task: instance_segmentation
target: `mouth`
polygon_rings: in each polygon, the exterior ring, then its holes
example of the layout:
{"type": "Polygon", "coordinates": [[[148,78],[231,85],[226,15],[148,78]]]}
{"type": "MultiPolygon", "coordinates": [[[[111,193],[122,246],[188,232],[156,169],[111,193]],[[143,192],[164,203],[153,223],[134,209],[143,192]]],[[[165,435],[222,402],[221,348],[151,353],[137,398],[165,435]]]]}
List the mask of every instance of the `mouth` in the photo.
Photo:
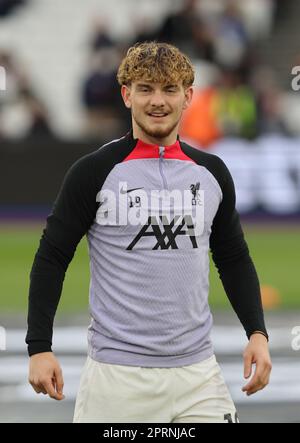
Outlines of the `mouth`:
{"type": "Polygon", "coordinates": [[[169,113],[148,113],[148,117],[149,116],[155,119],[161,119],[165,118],[168,114],[169,113]]]}

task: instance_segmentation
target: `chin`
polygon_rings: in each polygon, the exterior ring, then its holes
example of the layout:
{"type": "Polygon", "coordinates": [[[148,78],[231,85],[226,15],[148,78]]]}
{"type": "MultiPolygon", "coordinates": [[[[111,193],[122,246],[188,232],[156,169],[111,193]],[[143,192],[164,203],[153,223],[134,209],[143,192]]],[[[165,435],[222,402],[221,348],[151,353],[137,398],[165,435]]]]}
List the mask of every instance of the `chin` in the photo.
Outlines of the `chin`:
{"type": "Polygon", "coordinates": [[[173,131],[176,124],[171,126],[169,124],[167,127],[163,127],[159,125],[154,125],[151,127],[147,126],[149,125],[141,126],[143,125],[140,126],[143,131],[149,136],[160,139],[168,137],[172,132],[173,131]]]}
{"type": "Polygon", "coordinates": [[[147,128],[147,132],[146,130],[147,135],[148,135],[155,138],[164,138],[169,136],[172,131],[172,129],[168,129],[170,128],[164,130],[164,129],[151,128],[147,128]]]}
{"type": "Polygon", "coordinates": [[[134,116],[133,114],[133,117],[136,123],[143,132],[148,136],[157,139],[163,139],[168,137],[172,132],[178,123],[176,121],[172,124],[171,125],[169,120],[169,122],[162,122],[155,124],[151,125],[150,126],[148,121],[142,121],[134,116]]]}

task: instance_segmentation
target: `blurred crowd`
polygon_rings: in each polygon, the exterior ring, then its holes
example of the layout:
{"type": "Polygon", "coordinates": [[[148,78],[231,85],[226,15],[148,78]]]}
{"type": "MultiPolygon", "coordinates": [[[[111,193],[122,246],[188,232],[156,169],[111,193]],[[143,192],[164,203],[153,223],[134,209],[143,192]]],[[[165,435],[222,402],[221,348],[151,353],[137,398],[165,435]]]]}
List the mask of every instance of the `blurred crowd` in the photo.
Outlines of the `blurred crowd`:
{"type": "Polygon", "coordinates": [[[9,15],[10,14],[19,6],[24,4],[29,0],[0,0],[0,17],[4,17],[9,15]]]}
{"type": "MultiPolygon", "coordinates": [[[[128,47],[137,42],[153,40],[168,42],[177,46],[190,56],[196,68],[195,95],[192,104],[185,113],[180,130],[182,136],[200,147],[207,148],[220,139],[227,136],[239,137],[251,140],[262,134],[275,133],[299,135],[300,126],[289,121],[289,108],[286,97],[289,78],[286,79],[286,90],[281,84],[274,69],[264,63],[259,47],[262,42],[274,35],[278,23],[288,12],[288,0],[284,2],[273,0],[253,0],[249,2],[238,0],[183,0],[179,8],[170,11],[158,25],[147,19],[136,24],[135,36],[129,41],[119,41],[111,35],[109,25],[102,20],[93,19],[93,36],[88,46],[87,55],[89,68],[82,81],[80,98],[85,117],[82,130],[82,139],[108,138],[113,134],[121,134],[130,127],[130,116],[123,104],[116,78],[118,66],[128,47]]],[[[3,129],[4,109],[8,109],[11,103],[17,103],[26,117],[23,121],[23,134],[27,137],[55,137],[46,104],[36,92],[30,80],[30,73],[21,70],[16,56],[0,50],[0,65],[6,69],[9,88],[6,94],[0,94],[0,138],[9,138],[11,132],[3,129]]],[[[0,16],[8,13],[7,4],[23,3],[24,0],[10,2],[0,0],[0,16]]],[[[295,105],[295,113],[299,112],[300,100],[295,105]]]]}
{"type": "Polygon", "coordinates": [[[47,137],[54,136],[49,123],[50,119],[47,112],[46,106],[37,95],[31,82],[24,69],[23,70],[13,56],[3,50],[0,54],[0,65],[5,69],[6,75],[6,89],[5,94],[0,94],[0,140],[3,139],[15,138],[16,135],[15,126],[17,126],[22,138],[28,138],[47,137]],[[11,106],[14,108],[14,118],[10,120],[9,115],[11,106]],[[15,112],[17,108],[18,112],[15,112]]]}

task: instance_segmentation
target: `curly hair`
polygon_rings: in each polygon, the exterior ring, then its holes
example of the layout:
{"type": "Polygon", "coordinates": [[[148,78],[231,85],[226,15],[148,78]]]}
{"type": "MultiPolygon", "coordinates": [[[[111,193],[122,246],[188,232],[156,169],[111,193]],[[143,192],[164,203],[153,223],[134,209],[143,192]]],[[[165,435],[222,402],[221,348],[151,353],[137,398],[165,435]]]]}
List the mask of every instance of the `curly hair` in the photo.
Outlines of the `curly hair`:
{"type": "Polygon", "coordinates": [[[174,46],[166,43],[149,42],[137,43],[128,50],[126,55],[122,61],[118,70],[117,79],[119,84],[130,86],[133,81],[143,80],[151,82],[164,84],[171,83],[177,83],[181,81],[185,88],[192,86],[194,81],[195,72],[191,62],[187,56],[174,46]]]}

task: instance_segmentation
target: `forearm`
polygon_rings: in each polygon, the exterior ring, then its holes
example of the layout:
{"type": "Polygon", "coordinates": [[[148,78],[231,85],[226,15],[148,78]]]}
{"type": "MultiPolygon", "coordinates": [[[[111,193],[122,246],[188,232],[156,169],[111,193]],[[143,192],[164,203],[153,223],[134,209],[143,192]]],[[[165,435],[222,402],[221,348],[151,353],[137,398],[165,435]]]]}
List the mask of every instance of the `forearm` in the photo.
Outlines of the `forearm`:
{"type": "Polygon", "coordinates": [[[47,227],[41,239],[39,248],[36,254],[30,275],[29,303],[28,310],[28,329],[26,339],[29,355],[41,352],[47,352],[51,351],[54,318],[60,298],[66,271],[75,251],[78,240],[74,240],[70,234],[67,235],[61,224],[54,220],[53,217],[49,217],[47,227]]]}
{"type": "Polygon", "coordinates": [[[219,274],[226,293],[231,304],[242,324],[249,339],[254,332],[261,331],[267,336],[261,299],[260,286],[256,270],[251,257],[246,253],[243,257],[219,267],[219,274]]]}
{"type": "Polygon", "coordinates": [[[28,311],[28,329],[26,339],[28,346],[28,354],[32,355],[39,352],[44,352],[51,351],[53,324],[55,315],[60,298],[65,274],[65,270],[58,261],[53,247],[49,244],[45,238],[42,238],[40,247],[35,257],[30,276],[29,302],[28,311]]]}
{"type": "Polygon", "coordinates": [[[40,276],[37,274],[32,276],[30,288],[28,318],[28,329],[26,338],[26,342],[28,345],[28,352],[30,356],[40,352],[51,352],[53,324],[62,289],[63,278],[59,279],[54,275],[54,272],[49,272],[49,277],[40,276]]]}

